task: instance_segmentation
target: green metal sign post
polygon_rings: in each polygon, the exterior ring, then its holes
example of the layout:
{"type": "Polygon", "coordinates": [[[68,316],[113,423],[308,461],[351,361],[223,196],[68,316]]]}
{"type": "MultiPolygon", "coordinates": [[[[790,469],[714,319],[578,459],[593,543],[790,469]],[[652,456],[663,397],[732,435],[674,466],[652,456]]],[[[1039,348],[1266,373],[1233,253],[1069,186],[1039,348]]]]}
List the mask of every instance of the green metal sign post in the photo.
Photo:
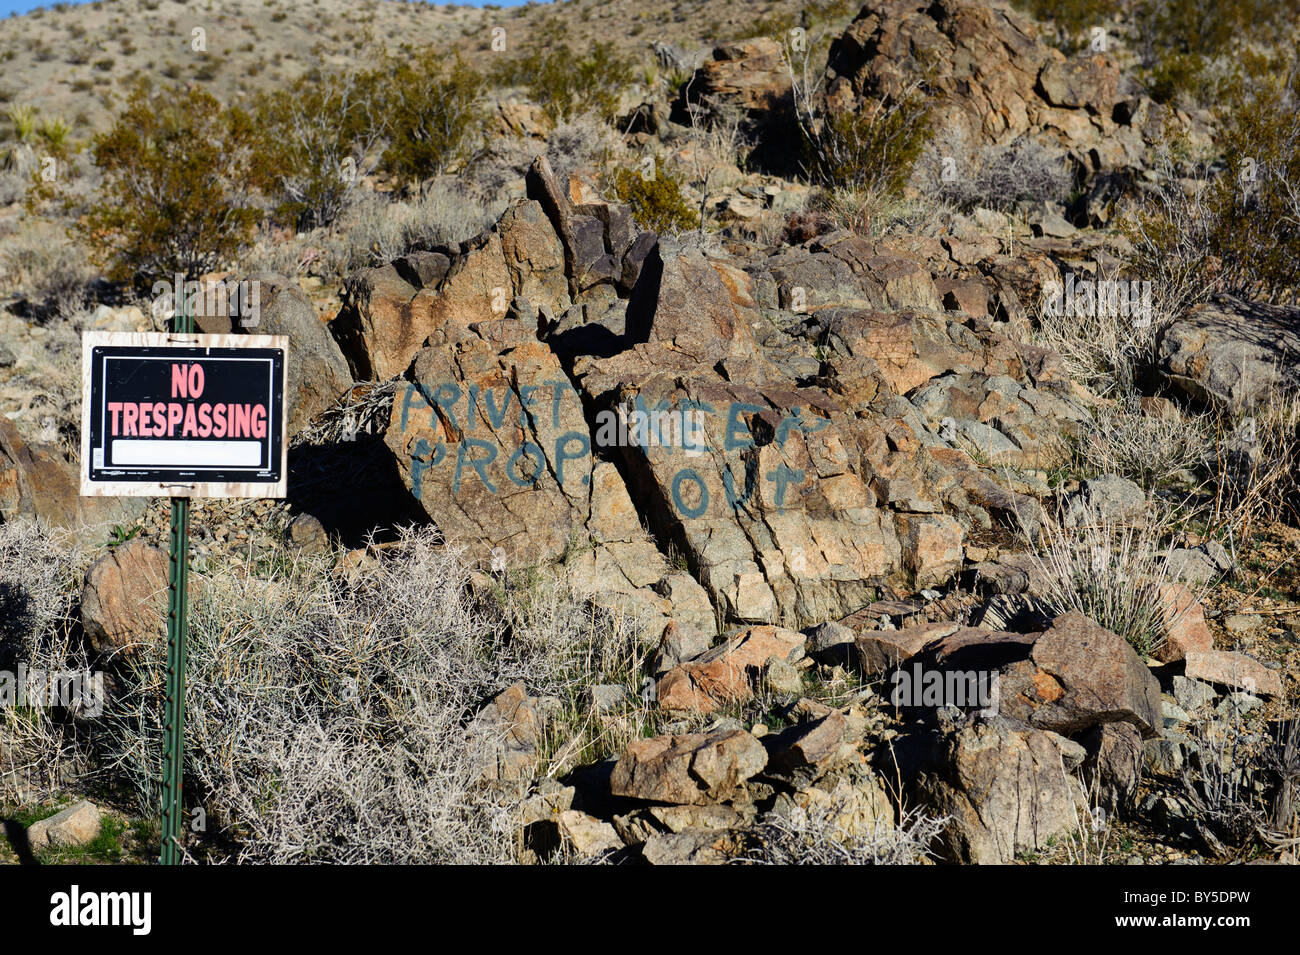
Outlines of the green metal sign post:
{"type": "MultiPolygon", "coordinates": [[[[164,865],[180,864],[180,842],[183,778],[183,751],[185,708],[185,679],[188,597],[189,502],[188,497],[172,497],[171,514],[166,669],[163,723],[163,792],[160,863],[164,865]]],[[[183,306],[173,318],[173,333],[192,334],[194,321],[183,306]]]]}
{"type": "Polygon", "coordinates": [[[168,497],[171,513],[165,684],[161,701],[162,761],[160,864],[175,865],[182,861],[184,746],[188,613],[190,498],[285,498],[287,491],[288,454],[285,433],[285,386],[288,351],[287,336],[196,334],[192,299],[179,293],[169,332],[82,332],[82,415],[80,491],[85,496],[168,497]]]}
{"type": "Polygon", "coordinates": [[[166,679],[164,701],[162,840],[160,862],[164,865],[179,865],[182,799],[186,648],[187,635],[189,502],[187,498],[172,498],[171,515],[166,679]]]}

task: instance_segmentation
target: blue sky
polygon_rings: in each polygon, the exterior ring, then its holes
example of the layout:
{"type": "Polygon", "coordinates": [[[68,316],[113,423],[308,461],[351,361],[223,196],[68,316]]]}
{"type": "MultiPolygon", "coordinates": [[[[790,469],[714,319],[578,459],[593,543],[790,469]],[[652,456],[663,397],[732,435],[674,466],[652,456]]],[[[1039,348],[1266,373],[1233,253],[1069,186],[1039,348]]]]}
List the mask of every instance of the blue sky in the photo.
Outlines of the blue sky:
{"type": "MultiPolygon", "coordinates": [[[[54,5],[54,0],[48,0],[48,2],[39,2],[39,0],[0,0],[0,17],[7,16],[14,12],[25,13],[40,7],[50,7],[54,5]]],[[[521,6],[526,0],[495,0],[499,6],[521,6]]],[[[474,6],[483,6],[486,0],[459,0],[462,4],[474,6]]],[[[81,2],[89,2],[89,0],[81,0],[81,2]]]]}

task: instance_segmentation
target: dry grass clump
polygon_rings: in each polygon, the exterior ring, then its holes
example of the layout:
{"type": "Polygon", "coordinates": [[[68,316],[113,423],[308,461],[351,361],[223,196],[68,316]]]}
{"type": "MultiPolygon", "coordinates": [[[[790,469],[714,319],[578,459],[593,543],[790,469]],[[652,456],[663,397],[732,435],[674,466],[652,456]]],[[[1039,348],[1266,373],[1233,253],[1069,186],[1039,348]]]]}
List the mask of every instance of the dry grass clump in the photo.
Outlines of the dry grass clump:
{"type": "Polygon", "coordinates": [[[374,196],[356,204],[343,218],[340,231],[346,236],[351,260],[359,264],[383,264],[411,251],[456,245],[490,227],[504,210],[505,200],[491,200],[454,178],[444,177],[433,181],[420,195],[409,200],[387,201],[384,197],[374,196]]]}
{"type": "Polygon", "coordinates": [[[1208,522],[1212,528],[1230,529],[1239,539],[1248,538],[1253,528],[1261,522],[1300,518],[1300,394],[1274,389],[1251,413],[1235,415],[1221,414],[1215,423],[1210,446],[1212,501],[1209,507],[1208,522]]]}
{"type": "Polygon", "coordinates": [[[880,822],[870,827],[846,827],[843,821],[844,807],[834,802],[816,803],[808,808],[793,807],[786,813],[769,812],[762,818],[754,833],[759,845],[744,861],[768,865],[915,865],[933,857],[931,846],[948,824],[948,819],[929,816],[919,809],[903,811],[896,826],[880,822]]]}
{"type": "Polygon", "coordinates": [[[870,238],[899,234],[903,235],[935,237],[951,233],[957,210],[943,199],[924,193],[914,196],[901,196],[881,187],[860,185],[856,186],[832,186],[819,189],[810,200],[808,213],[826,215],[835,228],[845,229],[870,238]]]}
{"type": "Polygon", "coordinates": [[[541,744],[538,775],[556,779],[568,771],[622,753],[631,741],[651,734],[657,714],[640,692],[640,679],[646,659],[654,647],[644,639],[644,621],[637,615],[604,608],[576,594],[563,579],[548,576],[501,596],[501,606],[514,640],[558,664],[543,687],[553,703],[541,744]],[[591,692],[597,685],[621,690],[621,701],[601,712],[593,703],[591,692]]]}
{"type": "Polygon", "coordinates": [[[89,287],[93,274],[84,251],[75,244],[47,229],[22,230],[8,239],[0,251],[0,269],[8,278],[8,284],[17,289],[43,314],[70,317],[86,304],[89,296],[89,287]]]}
{"type": "Polygon", "coordinates": [[[1110,406],[1095,408],[1079,439],[1077,450],[1082,470],[1091,475],[1116,474],[1134,481],[1146,490],[1173,485],[1189,475],[1195,477],[1206,463],[1207,450],[1210,446],[1211,415],[1185,413],[1174,406],[1165,414],[1145,414],[1126,399],[1110,406]]]}
{"type": "MultiPolygon", "coordinates": [[[[18,667],[49,672],[83,671],[89,666],[84,649],[72,636],[72,621],[80,559],[68,542],[45,531],[27,520],[0,524],[0,670],[16,679],[18,667]]],[[[0,703],[0,802],[23,803],[51,796],[81,764],[78,729],[72,718],[75,714],[41,706],[12,706],[0,703]]]]}
{"type": "MultiPolygon", "coordinates": [[[[192,610],[189,660],[186,768],[192,792],[233,845],[230,856],[248,862],[504,862],[513,859],[517,795],[483,781],[500,739],[466,729],[481,704],[507,686],[521,681],[534,696],[554,697],[580,715],[580,689],[621,672],[629,638],[564,588],[504,591],[500,601],[482,601],[460,552],[445,545],[432,530],[412,530],[350,574],[334,564],[335,557],[293,557],[258,576],[234,566],[213,570],[192,610]]],[[[158,806],[161,743],[157,702],[163,683],[163,647],[143,648],[127,679],[127,691],[116,705],[110,763],[133,786],[146,813],[158,806]]]]}
{"type": "Polygon", "coordinates": [[[331,281],[342,282],[357,269],[382,265],[412,251],[455,246],[491,226],[504,210],[505,200],[491,200],[456,178],[442,177],[429,183],[422,194],[403,199],[358,189],[330,229],[317,229],[283,241],[268,237],[242,261],[249,271],[267,270],[286,275],[314,274],[331,281]]]}
{"type": "Polygon", "coordinates": [[[1143,278],[1153,282],[1155,299],[1161,324],[1181,314],[1191,305],[1204,301],[1223,288],[1224,276],[1214,257],[1214,235],[1222,197],[1217,195],[1205,168],[1190,162],[1182,143],[1172,134],[1156,149],[1151,161],[1155,179],[1146,187],[1138,203],[1120,218],[1120,227],[1133,246],[1132,261],[1134,270],[1143,278]],[[1188,178],[1188,172],[1200,172],[1200,178],[1188,178]]]}
{"type": "MultiPolygon", "coordinates": [[[[1114,307],[1084,309],[1082,314],[1065,315],[1063,307],[1054,315],[1041,301],[1031,317],[1033,343],[1049,347],[1059,355],[1070,377],[1101,397],[1136,400],[1139,382],[1155,361],[1156,345],[1160,331],[1175,319],[1182,302],[1165,297],[1160,283],[1152,281],[1151,315],[1134,316],[1114,307]]],[[[1078,276],[1102,282],[1119,282],[1127,289],[1127,281],[1118,268],[1098,268],[1096,275],[1078,276]]]]}

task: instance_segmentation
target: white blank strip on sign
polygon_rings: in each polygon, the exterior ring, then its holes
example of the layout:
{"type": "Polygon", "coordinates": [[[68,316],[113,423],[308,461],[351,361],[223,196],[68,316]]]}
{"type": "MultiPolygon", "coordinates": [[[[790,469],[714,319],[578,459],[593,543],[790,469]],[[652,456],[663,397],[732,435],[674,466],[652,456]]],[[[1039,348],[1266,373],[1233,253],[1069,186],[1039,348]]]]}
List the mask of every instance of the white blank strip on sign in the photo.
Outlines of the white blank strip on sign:
{"type": "Polygon", "coordinates": [[[145,440],[117,439],[112,442],[112,466],[148,466],[257,468],[262,465],[262,443],[258,441],[196,440],[145,440]]]}

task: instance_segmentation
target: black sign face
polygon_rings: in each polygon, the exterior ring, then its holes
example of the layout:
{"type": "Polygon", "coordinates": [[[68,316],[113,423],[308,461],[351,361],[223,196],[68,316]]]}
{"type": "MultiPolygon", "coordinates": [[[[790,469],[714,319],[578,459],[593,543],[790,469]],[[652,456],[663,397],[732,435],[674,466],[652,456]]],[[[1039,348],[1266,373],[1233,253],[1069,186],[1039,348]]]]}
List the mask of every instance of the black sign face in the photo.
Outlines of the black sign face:
{"type": "MultiPolygon", "coordinates": [[[[109,344],[114,336],[87,336],[83,361],[87,375],[86,408],[83,417],[83,493],[96,493],[84,487],[137,485],[140,490],[114,490],[107,493],[167,493],[166,487],[192,486],[186,492],[228,496],[279,496],[265,486],[283,484],[285,348],[253,346],[270,339],[250,338],[250,347],[211,346],[182,344],[109,344]],[[258,485],[246,493],[218,485],[258,485]]],[[[167,339],[163,336],[131,335],[129,339],[167,339]]],[[[192,336],[189,340],[201,341],[209,336],[192,336]]],[[[211,336],[229,343],[229,337],[211,336]]]]}

